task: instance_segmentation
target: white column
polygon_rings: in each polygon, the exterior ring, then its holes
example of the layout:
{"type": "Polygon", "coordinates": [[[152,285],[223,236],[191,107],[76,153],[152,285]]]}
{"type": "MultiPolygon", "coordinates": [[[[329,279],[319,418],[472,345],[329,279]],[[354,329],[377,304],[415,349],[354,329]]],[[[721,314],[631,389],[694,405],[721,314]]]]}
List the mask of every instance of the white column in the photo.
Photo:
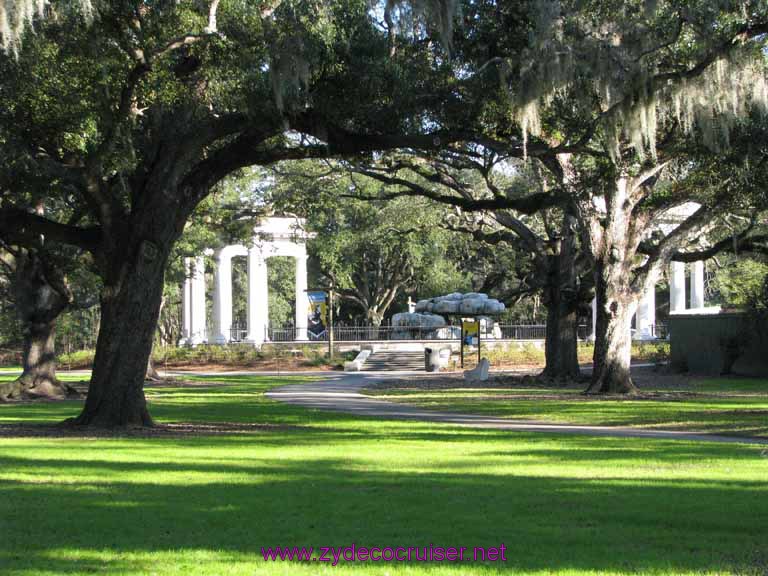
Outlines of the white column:
{"type": "Polygon", "coordinates": [[[247,340],[258,347],[265,341],[268,322],[268,282],[267,263],[259,248],[250,248],[248,254],[248,331],[247,340]]]}
{"type": "Polygon", "coordinates": [[[685,264],[682,262],[672,262],[670,272],[670,312],[681,312],[686,309],[685,272],[685,264]]]}
{"type": "Polygon", "coordinates": [[[227,344],[231,339],[232,313],[232,256],[226,248],[216,254],[215,282],[213,308],[214,332],[212,341],[217,344],[227,344]]]}
{"type": "Polygon", "coordinates": [[[594,341],[596,338],[596,328],[597,306],[597,302],[596,297],[591,301],[592,319],[591,334],[586,338],[590,341],[594,341]]]}
{"type": "Polygon", "coordinates": [[[705,303],[704,300],[704,261],[697,261],[693,263],[691,274],[691,308],[703,308],[705,303]]]}
{"type": "Polygon", "coordinates": [[[636,319],[636,324],[635,339],[642,340],[655,339],[655,284],[649,287],[640,300],[638,307],[636,319]]]}
{"type": "Polygon", "coordinates": [[[309,303],[307,292],[307,258],[305,254],[296,258],[295,284],[295,314],[296,340],[308,340],[307,329],[308,325],[309,303]]]}
{"type": "Polygon", "coordinates": [[[204,257],[201,256],[194,259],[191,282],[191,295],[190,293],[191,308],[190,344],[194,346],[203,343],[207,341],[206,326],[205,262],[204,257]]]}
{"type": "Polygon", "coordinates": [[[192,319],[192,301],[191,297],[192,291],[192,283],[191,279],[192,265],[192,258],[184,258],[184,280],[182,288],[182,336],[179,345],[190,345],[192,329],[191,325],[192,319]]]}

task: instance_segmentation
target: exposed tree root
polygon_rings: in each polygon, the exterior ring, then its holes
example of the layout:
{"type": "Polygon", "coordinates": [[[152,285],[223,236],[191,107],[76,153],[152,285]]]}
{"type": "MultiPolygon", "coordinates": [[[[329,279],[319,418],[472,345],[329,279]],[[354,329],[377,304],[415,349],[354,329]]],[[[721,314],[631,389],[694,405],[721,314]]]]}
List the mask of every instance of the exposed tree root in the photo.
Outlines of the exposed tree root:
{"type": "Polygon", "coordinates": [[[630,377],[618,379],[602,378],[593,381],[584,392],[585,395],[610,395],[637,396],[639,392],[633,381],[630,377]]]}
{"type": "Polygon", "coordinates": [[[0,402],[37,399],[54,399],[77,398],[82,396],[75,388],[68,384],[55,379],[26,376],[23,375],[14,381],[0,384],[0,402]]]}
{"type": "Polygon", "coordinates": [[[585,381],[585,377],[579,373],[573,374],[551,374],[546,369],[533,378],[535,382],[551,387],[567,387],[572,384],[577,383],[582,383],[585,381]]]}

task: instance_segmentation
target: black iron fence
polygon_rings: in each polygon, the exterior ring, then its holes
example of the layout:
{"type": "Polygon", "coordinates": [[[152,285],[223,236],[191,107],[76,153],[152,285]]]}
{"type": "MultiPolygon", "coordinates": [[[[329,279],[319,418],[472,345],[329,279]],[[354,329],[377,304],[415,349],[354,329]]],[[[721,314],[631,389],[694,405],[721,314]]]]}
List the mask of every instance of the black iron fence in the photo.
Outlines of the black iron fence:
{"type": "MultiPolygon", "coordinates": [[[[379,326],[361,325],[341,325],[333,327],[334,340],[339,342],[431,340],[459,341],[461,337],[461,327],[453,325],[444,327],[424,326],[401,326],[383,325],[379,326]]],[[[546,339],[546,324],[512,324],[498,323],[491,329],[482,332],[481,337],[485,340],[538,341],[546,339]]],[[[292,342],[297,341],[324,342],[328,341],[328,332],[326,328],[314,329],[298,329],[292,326],[283,326],[266,329],[265,340],[271,342],[292,342]]],[[[243,342],[247,340],[248,331],[246,326],[237,324],[230,329],[230,342],[243,342]]],[[[577,327],[577,338],[581,341],[587,341],[591,339],[592,332],[591,325],[582,324],[577,327]]],[[[667,326],[660,323],[652,326],[652,337],[658,339],[667,339],[667,326]]]]}
{"type": "MultiPolygon", "coordinates": [[[[343,342],[356,341],[430,340],[460,340],[461,328],[457,326],[436,327],[432,326],[412,326],[406,327],[385,325],[379,326],[342,326],[333,327],[333,336],[335,341],[343,342]]],[[[293,327],[273,328],[268,329],[268,339],[273,342],[280,342],[300,340],[319,341],[328,341],[328,329],[317,330],[305,329],[298,330],[293,327]]]]}
{"type": "Polygon", "coordinates": [[[248,331],[246,326],[237,325],[233,325],[230,329],[230,342],[244,342],[247,338],[248,331]]]}
{"type": "MultiPolygon", "coordinates": [[[[461,326],[436,327],[432,326],[393,326],[389,325],[375,326],[348,326],[342,325],[334,327],[333,332],[334,340],[339,342],[358,341],[389,341],[432,340],[459,341],[461,337],[461,326]]],[[[544,340],[546,335],[546,324],[496,324],[493,328],[481,332],[481,339],[486,340],[544,340]]],[[[287,327],[269,327],[266,336],[269,342],[290,342],[299,340],[310,341],[328,341],[328,332],[325,328],[319,331],[305,330],[298,330],[293,326],[287,327]]],[[[587,340],[591,332],[591,326],[580,325],[577,333],[579,340],[587,340]]],[[[233,328],[233,340],[235,335],[233,328]]]]}

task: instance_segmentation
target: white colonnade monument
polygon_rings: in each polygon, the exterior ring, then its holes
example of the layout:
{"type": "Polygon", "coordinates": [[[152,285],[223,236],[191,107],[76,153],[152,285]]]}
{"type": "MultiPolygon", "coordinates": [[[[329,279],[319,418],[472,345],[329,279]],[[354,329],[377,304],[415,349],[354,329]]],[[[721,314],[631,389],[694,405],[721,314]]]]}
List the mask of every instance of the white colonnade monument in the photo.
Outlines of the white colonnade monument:
{"type": "Polygon", "coordinates": [[[247,257],[247,329],[246,342],[259,346],[268,339],[269,314],[268,301],[268,278],[267,259],[274,256],[294,257],[296,263],[295,282],[295,318],[296,340],[307,340],[308,315],[306,234],[303,220],[295,218],[270,217],[262,220],[261,224],[255,228],[251,247],[232,245],[212,251],[215,263],[213,302],[213,325],[211,331],[207,328],[206,307],[205,261],[203,256],[184,259],[187,272],[182,293],[182,344],[194,346],[204,343],[225,344],[232,341],[232,257],[247,257]]]}

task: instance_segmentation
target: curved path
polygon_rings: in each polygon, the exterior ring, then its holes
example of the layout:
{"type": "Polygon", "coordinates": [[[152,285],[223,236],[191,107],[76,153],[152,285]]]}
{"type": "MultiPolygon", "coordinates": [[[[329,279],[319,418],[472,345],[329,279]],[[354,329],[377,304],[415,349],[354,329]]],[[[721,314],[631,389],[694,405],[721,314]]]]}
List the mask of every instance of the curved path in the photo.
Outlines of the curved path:
{"type": "Polygon", "coordinates": [[[381,400],[361,394],[360,390],[375,383],[410,375],[425,376],[423,372],[388,372],[384,373],[365,373],[329,374],[316,382],[305,384],[294,384],[277,387],[265,394],[276,400],[305,407],[390,419],[443,423],[467,427],[532,432],[602,436],[626,438],[645,438],[768,445],[768,438],[739,437],[710,434],[620,427],[550,424],[535,421],[515,420],[488,416],[424,410],[418,407],[381,400]]]}

